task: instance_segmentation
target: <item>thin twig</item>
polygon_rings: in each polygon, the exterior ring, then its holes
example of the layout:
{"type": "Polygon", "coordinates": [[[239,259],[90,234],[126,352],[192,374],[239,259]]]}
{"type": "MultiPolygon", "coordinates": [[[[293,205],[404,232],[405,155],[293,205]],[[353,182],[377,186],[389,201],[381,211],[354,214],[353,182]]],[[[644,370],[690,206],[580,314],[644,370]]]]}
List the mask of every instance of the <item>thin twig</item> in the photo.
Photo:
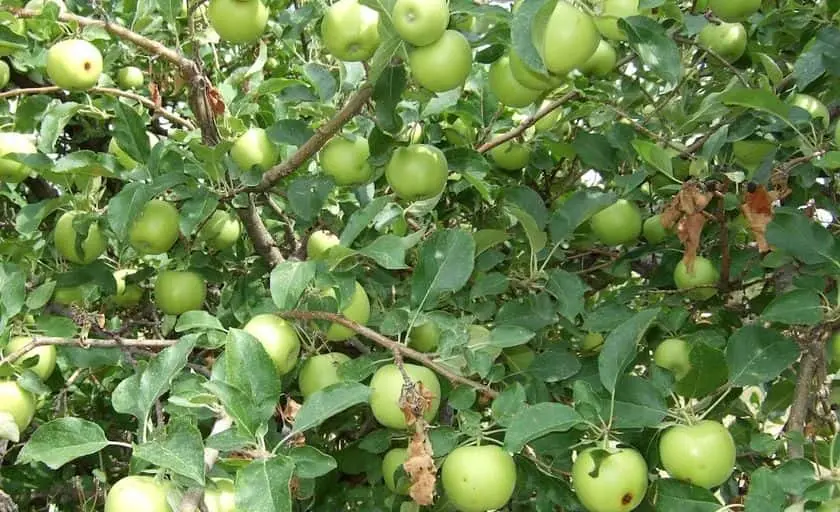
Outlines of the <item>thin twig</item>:
{"type": "Polygon", "coordinates": [[[525,119],[517,126],[511,130],[494,138],[487,142],[480,145],[476,150],[480,153],[484,153],[502,144],[519,136],[541,119],[570,101],[578,98],[582,96],[579,91],[572,91],[559,98],[544,105],[533,115],[525,119]]]}
{"type": "Polygon", "coordinates": [[[0,366],[8,363],[12,363],[24,355],[32,349],[43,346],[77,346],[85,348],[117,348],[132,347],[155,348],[164,348],[176,344],[178,340],[150,339],[112,339],[108,340],[96,339],[65,338],[36,336],[28,343],[16,351],[11,353],[0,359],[0,366]]]}

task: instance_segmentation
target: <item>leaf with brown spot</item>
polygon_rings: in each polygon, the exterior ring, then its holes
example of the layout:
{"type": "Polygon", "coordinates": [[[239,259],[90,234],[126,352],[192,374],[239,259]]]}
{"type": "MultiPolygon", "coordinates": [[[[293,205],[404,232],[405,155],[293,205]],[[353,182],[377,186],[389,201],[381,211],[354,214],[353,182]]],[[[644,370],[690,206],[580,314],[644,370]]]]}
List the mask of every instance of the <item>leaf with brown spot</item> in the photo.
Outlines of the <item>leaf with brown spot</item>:
{"type": "Polygon", "coordinates": [[[691,273],[695,261],[706,219],[704,211],[715,195],[711,192],[706,192],[698,182],[689,181],[684,184],[682,188],[673,198],[661,215],[661,223],[667,229],[672,229],[676,224],[678,236],[684,247],[684,255],[683,260],[687,268],[691,273]]]}
{"type": "Polygon", "coordinates": [[[431,408],[434,396],[430,390],[426,389],[422,382],[418,381],[412,385],[404,384],[402,390],[399,405],[403,413],[408,426],[414,425],[417,419],[431,408]]]}
{"type": "Polygon", "coordinates": [[[426,506],[432,505],[434,501],[437,468],[434,463],[432,446],[426,434],[426,423],[421,419],[416,424],[415,431],[407,449],[406,461],[402,466],[412,482],[408,493],[417,505],[426,506]]]}
{"type": "Polygon", "coordinates": [[[778,193],[774,191],[769,193],[764,186],[757,186],[754,192],[747,191],[744,197],[744,201],[741,206],[742,211],[754,236],[760,252],[764,253],[772,250],[766,239],[766,231],[768,224],[773,220],[773,203],[778,197],[778,193]]]}

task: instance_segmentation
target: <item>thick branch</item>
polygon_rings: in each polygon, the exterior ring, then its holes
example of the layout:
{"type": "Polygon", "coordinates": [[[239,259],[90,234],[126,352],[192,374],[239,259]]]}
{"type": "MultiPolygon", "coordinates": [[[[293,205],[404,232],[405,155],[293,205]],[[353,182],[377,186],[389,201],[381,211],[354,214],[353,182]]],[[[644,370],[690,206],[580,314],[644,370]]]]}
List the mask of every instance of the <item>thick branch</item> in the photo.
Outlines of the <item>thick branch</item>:
{"type": "Polygon", "coordinates": [[[533,115],[525,119],[516,127],[509,131],[494,138],[478,147],[477,152],[484,153],[500,145],[521,135],[538,121],[558,108],[571,101],[580,97],[582,95],[577,91],[572,91],[561,97],[544,105],[533,115]]]}
{"type": "Polygon", "coordinates": [[[284,260],[284,257],[272,236],[263,222],[254,203],[253,197],[249,197],[249,207],[237,210],[237,212],[244,225],[249,237],[254,245],[255,250],[263,257],[268,265],[272,268],[284,260]]]}
{"type": "MultiPolygon", "coordinates": [[[[818,366],[822,359],[823,340],[819,339],[812,341],[808,341],[804,347],[796,382],[793,399],[786,427],[787,432],[803,435],[809,407],[813,399],[812,388],[813,382],[818,366]]],[[[798,439],[790,439],[788,447],[788,453],[791,458],[801,458],[804,454],[804,448],[798,439]]]]}

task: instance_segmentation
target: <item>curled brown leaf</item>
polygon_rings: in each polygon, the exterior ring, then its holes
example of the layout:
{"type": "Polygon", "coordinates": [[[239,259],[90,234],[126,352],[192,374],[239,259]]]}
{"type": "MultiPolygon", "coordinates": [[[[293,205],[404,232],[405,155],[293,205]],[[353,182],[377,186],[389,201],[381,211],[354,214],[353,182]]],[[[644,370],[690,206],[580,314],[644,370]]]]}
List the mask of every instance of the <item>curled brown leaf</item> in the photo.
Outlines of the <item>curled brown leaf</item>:
{"type": "Polygon", "coordinates": [[[412,482],[408,493],[417,505],[426,506],[432,505],[434,500],[437,469],[434,462],[432,447],[427,435],[426,422],[421,418],[415,424],[415,431],[407,449],[406,461],[402,466],[412,482]]]}

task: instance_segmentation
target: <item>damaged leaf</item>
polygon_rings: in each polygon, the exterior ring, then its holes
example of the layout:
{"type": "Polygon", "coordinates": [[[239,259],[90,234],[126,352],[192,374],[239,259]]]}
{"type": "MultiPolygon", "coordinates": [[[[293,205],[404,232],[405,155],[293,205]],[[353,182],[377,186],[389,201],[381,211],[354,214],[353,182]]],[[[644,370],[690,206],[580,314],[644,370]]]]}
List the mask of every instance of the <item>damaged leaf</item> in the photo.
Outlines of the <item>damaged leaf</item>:
{"type": "Polygon", "coordinates": [[[434,501],[437,468],[434,461],[432,447],[427,435],[425,421],[421,418],[416,424],[414,433],[407,449],[406,462],[402,465],[405,471],[409,476],[412,483],[408,493],[417,505],[426,506],[432,505],[434,501]]]}
{"type": "Polygon", "coordinates": [[[684,248],[683,262],[689,272],[693,272],[693,267],[697,254],[706,218],[704,211],[714,196],[713,192],[705,191],[699,183],[690,181],[684,184],[682,189],[674,197],[661,216],[662,225],[667,229],[671,229],[676,225],[677,234],[684,248]]]}

